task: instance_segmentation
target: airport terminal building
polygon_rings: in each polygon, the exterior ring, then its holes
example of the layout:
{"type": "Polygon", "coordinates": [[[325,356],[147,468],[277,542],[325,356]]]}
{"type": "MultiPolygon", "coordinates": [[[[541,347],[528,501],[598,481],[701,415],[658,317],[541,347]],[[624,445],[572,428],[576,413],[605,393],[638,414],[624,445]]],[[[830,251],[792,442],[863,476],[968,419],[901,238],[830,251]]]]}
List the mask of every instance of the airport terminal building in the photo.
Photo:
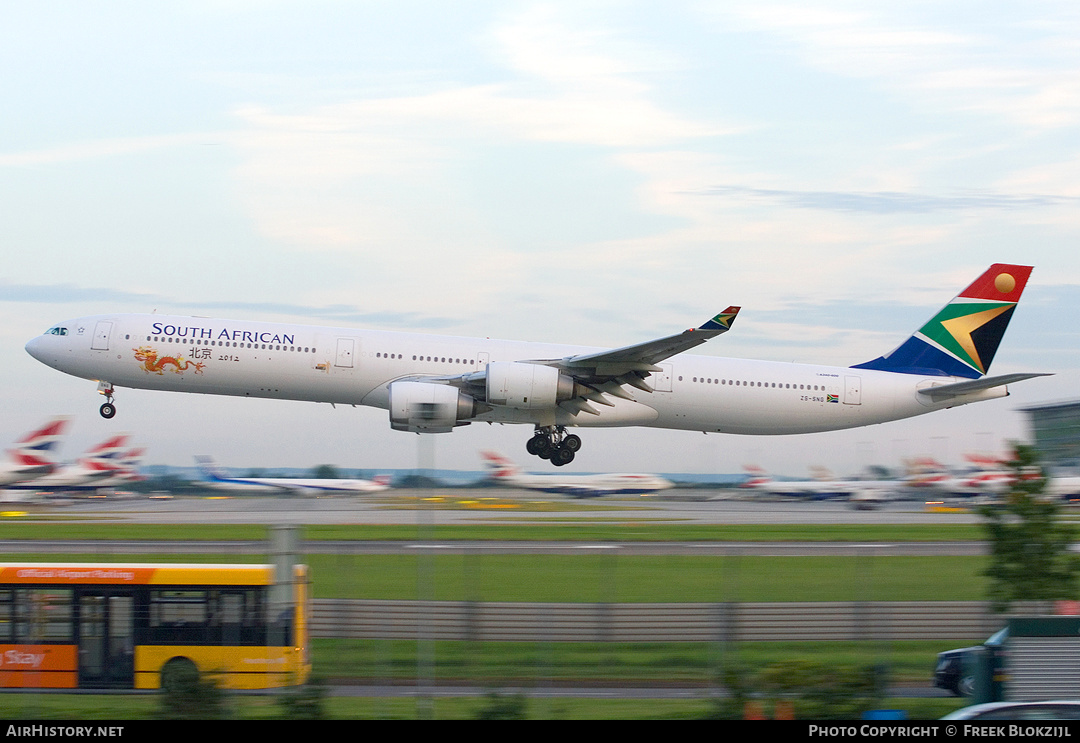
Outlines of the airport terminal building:
{"type": "Polygon", "coordinates": [[[1032,441],[1041,454],[1046,465],[1054,467],[1080,468],[1080,401],[1035,406],[1021,409],[1027,416],[1032,433],[1032,441]]]}

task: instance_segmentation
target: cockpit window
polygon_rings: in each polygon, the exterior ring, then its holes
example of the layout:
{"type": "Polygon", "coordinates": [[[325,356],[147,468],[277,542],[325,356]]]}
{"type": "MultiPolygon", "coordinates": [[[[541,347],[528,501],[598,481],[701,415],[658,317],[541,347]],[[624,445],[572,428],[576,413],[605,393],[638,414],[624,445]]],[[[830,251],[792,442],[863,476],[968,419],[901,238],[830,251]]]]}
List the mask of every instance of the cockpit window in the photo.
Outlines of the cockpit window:
{"type": "Polygon", "coordinates": [[[65,336],[67,335],[67,328],[65,327],[56,326],[49,329],[46,333],[47,334],[65,336]]]}

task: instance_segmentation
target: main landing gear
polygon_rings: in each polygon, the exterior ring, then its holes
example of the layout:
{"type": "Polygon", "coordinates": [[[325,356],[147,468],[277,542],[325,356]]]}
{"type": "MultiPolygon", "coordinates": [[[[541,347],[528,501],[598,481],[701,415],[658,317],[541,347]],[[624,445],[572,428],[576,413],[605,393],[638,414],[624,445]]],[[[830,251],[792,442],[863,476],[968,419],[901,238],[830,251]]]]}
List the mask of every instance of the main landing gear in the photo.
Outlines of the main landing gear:
{"type": "Polygon", "coordinates": [[[541,427],[537,426],[533,436],[527,443],[526,448],[528,452],[541,458],[550,460],[555,466],[563,466],[573,461],[576,453],[581,447],[582,443],[580,437],[574,434],[566,434],[565,426],[551,426],[541,427]]]}
{"type": "Polygon", "coordinates": [[[114,417],[116,413],[116,408],[113,402],[114,387],[110,383],[102,381],[98,385],[98,393],[105,396],[106,402],[101,405],[99,409],[100,415],[106,419],[110,419],[114,417]]]}

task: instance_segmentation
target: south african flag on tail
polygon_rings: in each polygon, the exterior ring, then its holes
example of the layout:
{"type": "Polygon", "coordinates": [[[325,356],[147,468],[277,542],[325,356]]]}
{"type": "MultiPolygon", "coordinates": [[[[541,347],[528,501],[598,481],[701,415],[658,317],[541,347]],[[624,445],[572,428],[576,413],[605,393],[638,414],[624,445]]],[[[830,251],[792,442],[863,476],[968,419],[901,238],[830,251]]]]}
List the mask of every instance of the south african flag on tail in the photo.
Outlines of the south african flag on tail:
{"type": "Polygon", "coordinates": [[[986,374],[994,357],[1033,267],[1007,264],[994,264],[984,273],[895,350],[874,360],[851,367],[923,375],[952,376],[976,379],[986,374]]]}

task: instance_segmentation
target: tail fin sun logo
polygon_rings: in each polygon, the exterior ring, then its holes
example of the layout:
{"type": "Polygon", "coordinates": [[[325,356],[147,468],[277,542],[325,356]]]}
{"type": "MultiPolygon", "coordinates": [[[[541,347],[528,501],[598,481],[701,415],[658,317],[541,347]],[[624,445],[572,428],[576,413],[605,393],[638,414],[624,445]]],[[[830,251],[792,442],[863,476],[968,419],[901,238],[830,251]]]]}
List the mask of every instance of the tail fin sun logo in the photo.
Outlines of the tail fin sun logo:
{"type": "Polygon", "coordinates": [[[995,296],[1008,297],[1015,292],[1017,281],[1010,273],[1004,271],[994,276],[977,290],[975,285],[952,301],[917,333],[968,365],[980,374],[985,374],[993,359],[1016,305],[1016,301],[995,301],[995,296]],[[970,293],[976,296],[966,296],[970,293]]]}

